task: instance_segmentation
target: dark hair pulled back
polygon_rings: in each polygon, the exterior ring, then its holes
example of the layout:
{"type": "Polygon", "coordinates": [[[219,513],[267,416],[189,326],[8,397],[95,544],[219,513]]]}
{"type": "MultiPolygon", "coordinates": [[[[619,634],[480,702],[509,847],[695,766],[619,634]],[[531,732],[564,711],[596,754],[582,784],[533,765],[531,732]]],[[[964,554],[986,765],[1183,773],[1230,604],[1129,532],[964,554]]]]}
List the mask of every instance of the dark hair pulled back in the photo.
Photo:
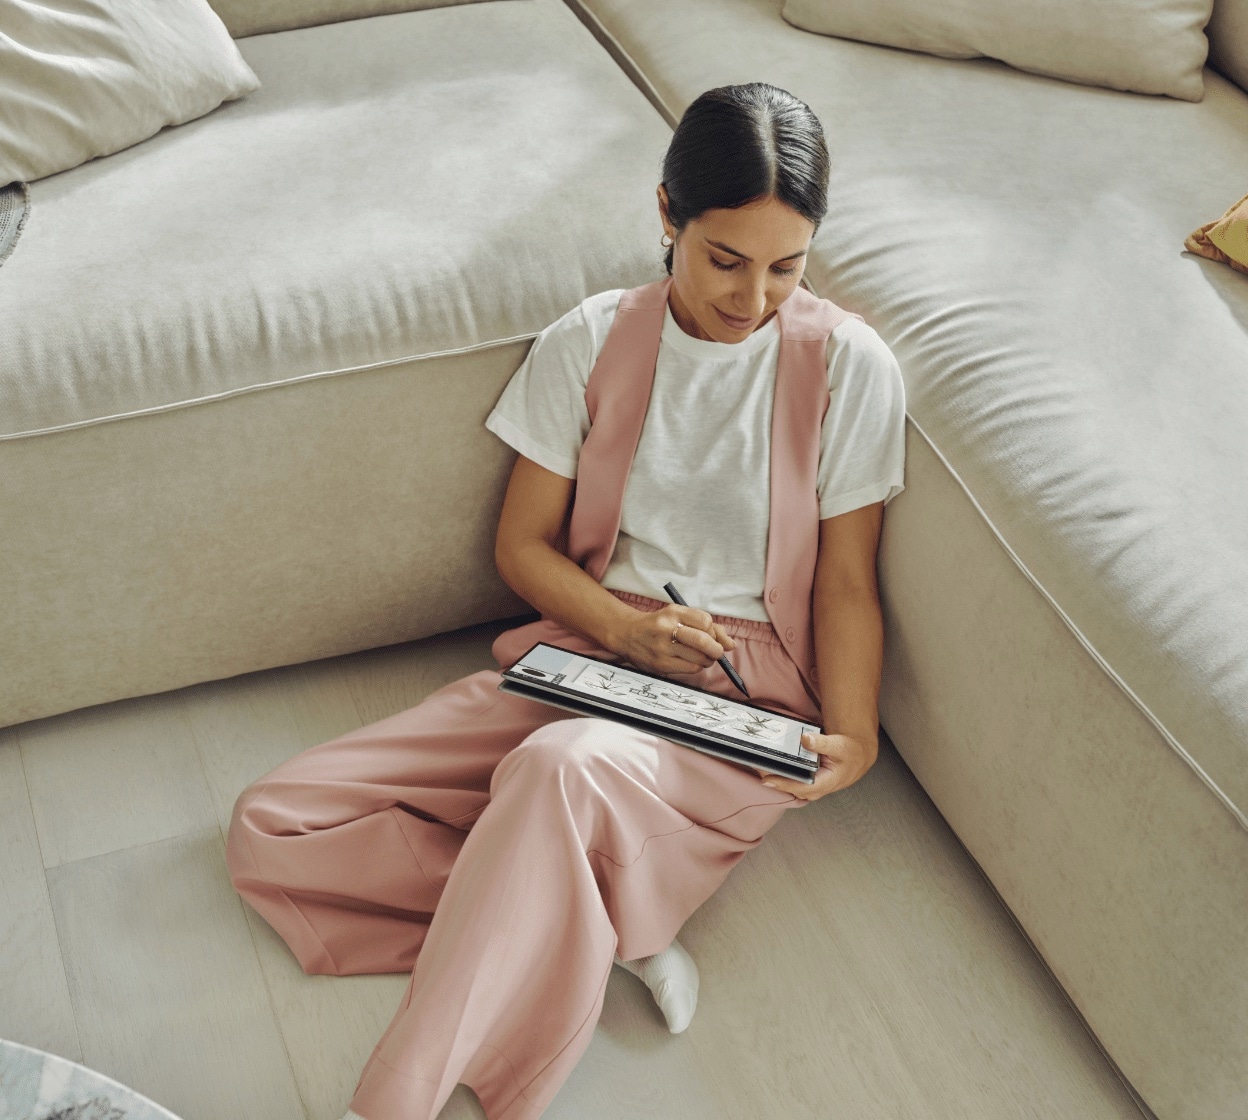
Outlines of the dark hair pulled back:
{"type": "MultiPolygon", "coordinates": [[[[721,86],[704,92],[686,109],[676,129],[663,161],[662,182],[668,194],[668,218],[678,233],[709,209],[732,209],[772,195],[811,221],[817,228],[826,213],[829,157],[822,127],[815,113],[796,96],[765,82],[721,86]]],[[[664,261],[668,273],[672,273],[674,248],[668,247],[664,261]]]]}

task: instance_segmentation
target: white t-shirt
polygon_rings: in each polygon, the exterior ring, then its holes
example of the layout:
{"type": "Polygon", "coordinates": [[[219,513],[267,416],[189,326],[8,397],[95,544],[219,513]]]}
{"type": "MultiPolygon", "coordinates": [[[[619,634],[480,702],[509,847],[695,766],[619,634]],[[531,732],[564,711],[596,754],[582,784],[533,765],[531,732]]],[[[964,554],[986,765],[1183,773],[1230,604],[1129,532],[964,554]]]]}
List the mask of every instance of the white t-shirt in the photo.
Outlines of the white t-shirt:
{"type": "MultiPolygon", "coordinates": [[[[689,604],[714,614],[768,621],[763,599],[769,520],[770,427],[780,337],[778,315],[740,342],[730,344],[693,338],[680,328],[666,308],[650,403],[625,489],[619,538],[601,584],[668,602],[662,586],[670,580],[689,604]]],[[[892,352],[870,325],[850,317],[830,335],[828,347],[829,407],[822,425],[817,488],[821,520],[896,496],[903,488],[905,396],[901,373],[892,352]]],[[[623,288],[592,295],[540,333],[488,418],[485,427],[524,456],[560,476],[576,478],[580,449],[591,425],[584,398],[587,381],[611,327],[623,288]]]]}

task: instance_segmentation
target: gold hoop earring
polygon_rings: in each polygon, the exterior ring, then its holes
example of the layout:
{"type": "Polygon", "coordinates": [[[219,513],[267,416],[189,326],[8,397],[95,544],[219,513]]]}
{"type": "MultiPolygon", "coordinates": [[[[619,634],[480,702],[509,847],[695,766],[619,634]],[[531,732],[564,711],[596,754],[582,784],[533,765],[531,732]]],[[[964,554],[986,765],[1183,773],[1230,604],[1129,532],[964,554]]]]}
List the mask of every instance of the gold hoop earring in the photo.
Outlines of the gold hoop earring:
{"type": "Polygon", "coordinates": [[[668,236],[665,232],[661,238],[660,245],[665,249],[674,245],[674,240],[668,237],[668,236]]]}

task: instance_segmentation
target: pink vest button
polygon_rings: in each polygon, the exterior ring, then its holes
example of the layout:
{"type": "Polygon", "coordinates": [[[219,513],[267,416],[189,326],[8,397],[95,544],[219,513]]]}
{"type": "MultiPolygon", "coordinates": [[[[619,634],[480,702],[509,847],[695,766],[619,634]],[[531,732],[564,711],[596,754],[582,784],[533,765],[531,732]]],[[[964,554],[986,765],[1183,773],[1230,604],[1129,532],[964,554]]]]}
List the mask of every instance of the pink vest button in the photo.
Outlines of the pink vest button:
{"type": "Polygon", "coordinates": [[[791,642],[795,641],[797,636],[796,630],[792,627],[788,627],[785,632],[785,636],[788,641],[791,642]]]}
{"type": "Polygon", "coordinates": [[[768,598],[771,603],[775,603],[779,597],[779,589],[774,587],[769,591],[768,598]]]}

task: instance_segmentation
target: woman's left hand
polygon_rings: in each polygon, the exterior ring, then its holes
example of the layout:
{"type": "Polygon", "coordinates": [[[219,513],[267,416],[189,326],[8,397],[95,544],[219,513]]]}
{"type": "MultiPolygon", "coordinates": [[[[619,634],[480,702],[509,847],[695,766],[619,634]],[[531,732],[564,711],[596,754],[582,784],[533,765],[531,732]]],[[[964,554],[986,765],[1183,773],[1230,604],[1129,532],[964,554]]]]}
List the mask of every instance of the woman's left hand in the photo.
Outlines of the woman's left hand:
{"type": "Polygon", "coordinates": [[[801,800],[812,801],[853,784],[868,771],[878,757],[878,743],[863,738],[837,734],[820,734],[804,733],[801,741],[805,748],[820,755],[820,767],[812,784],[803,783],[759,770],[766,786],[790,793],[801,800]]]}

